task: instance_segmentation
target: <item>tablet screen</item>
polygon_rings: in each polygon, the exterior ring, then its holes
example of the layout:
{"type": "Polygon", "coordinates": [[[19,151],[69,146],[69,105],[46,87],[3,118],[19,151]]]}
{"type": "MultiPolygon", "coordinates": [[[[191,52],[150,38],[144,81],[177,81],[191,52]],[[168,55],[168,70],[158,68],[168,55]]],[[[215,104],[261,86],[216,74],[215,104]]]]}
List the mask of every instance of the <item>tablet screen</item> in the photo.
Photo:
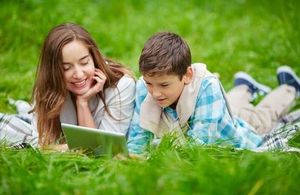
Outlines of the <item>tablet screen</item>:
{"type": "Polygon", "coordinates": [[[98,156],[113,156],[120,153],[128,156],[128,152],[126,142],[126,137],[124,134],[97,129],[79,126],[64,123],[60,123],[68,146],[70,150],[82,149],[87,152],[91,152],[98,156]]]}

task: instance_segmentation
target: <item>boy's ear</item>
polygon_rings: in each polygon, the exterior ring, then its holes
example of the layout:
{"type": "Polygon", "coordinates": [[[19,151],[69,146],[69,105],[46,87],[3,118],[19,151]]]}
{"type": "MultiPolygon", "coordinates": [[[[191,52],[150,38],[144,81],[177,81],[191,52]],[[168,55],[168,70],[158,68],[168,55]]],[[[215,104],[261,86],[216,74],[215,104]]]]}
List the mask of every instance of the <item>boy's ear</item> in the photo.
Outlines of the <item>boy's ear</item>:
{"type": "Polygon", "coordinates": [[[193,70],[191,66],[190,65],[187,69],[187,71],[183,76],[184,85],[185,84],[189,84],[191,82],[193,75],[193,70]]]}

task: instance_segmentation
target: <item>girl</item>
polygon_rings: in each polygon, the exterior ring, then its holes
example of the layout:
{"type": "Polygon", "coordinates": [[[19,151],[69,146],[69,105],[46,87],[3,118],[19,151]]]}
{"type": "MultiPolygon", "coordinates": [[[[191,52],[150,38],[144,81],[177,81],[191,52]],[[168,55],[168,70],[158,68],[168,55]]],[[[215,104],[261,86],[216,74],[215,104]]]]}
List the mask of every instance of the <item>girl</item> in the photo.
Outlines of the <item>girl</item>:
{"type": "Polygon", "coordinates": [[[51,30],[45,40],[41,53],[32,95],[33,105],[33,114],[32,129],[29,134],[18,132],[20,140],[27,141],[23,136],[32,138],[36,134],[32,131],[37,130],[38,134],[38,145],[42,146],[46,146],[51,144],[64,143],[64,139],[60,139],[62,132],[60,124],[61,122],[111,131],[126,133],[133,113],[135,92],[135,83],[130,71],[120,64],[108,59],[104,58],[100,52],[95,42],[87,31],[78,25],[69,23],[57,26],[51,30]]]}

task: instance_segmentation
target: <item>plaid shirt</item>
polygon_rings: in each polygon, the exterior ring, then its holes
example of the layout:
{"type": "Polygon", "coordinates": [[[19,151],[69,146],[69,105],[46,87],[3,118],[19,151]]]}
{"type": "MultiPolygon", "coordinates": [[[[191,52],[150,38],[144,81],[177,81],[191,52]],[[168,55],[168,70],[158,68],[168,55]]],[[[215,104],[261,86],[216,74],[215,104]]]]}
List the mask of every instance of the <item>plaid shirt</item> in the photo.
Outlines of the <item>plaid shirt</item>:
{"type": "Polygon", "coordinates": [[[14,146],[21,145],[24,143],[30,144],[33,148],[38,146],[38,135],[37,130],[30,125],[31,118],[29,118],[25,115],[23,114],[11,115],[0,113],[0,143],[4,142],[5,143],[10,146],[14,146]]]}
{"type": "MultiPolygon", "coordinates": [[[[263,139],[260,135],[255,134],[252,127],[240,118],[231,118],[230,114],[229,114],[219,81],[214,77],[207,77],[203,79],[197,98],[196,105],[193,113],[189,120],[189,127],[185,135],[200,144],[229,144],[237,148],[254,149],[262,144],[263,139]]],[[[147,89],[144,81],[140,79],[137,83],[136,88],[136,104],[133,117],[128,135],[128,148],[130,153],[138,154],[143,153],[146,147],[154,137],[153,133],[141,128],[139,124],[140,111],[141,105],[147,94],[147,89]]],[[[176,111],[169,107],[163,109],[163,111],[169,115],[175,121],[178,119],[176,111]]]]}

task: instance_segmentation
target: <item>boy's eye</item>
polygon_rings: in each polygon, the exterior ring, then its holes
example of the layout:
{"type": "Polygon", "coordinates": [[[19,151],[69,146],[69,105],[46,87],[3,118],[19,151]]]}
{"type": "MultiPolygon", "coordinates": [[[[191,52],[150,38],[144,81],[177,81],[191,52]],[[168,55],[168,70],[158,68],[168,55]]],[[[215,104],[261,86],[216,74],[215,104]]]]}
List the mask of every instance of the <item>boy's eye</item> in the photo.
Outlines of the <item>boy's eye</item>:
{"type": "Polygon", "coordinates": [[[168,87],[170,85],[168,84],[161,84],[162,87],[168,87]]]}

